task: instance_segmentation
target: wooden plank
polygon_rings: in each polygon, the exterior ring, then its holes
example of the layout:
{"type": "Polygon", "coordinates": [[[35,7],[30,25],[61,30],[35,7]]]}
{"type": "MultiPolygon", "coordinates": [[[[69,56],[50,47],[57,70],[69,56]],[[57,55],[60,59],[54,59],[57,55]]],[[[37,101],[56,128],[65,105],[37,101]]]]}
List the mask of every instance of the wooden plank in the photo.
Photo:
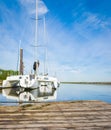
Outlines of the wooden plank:
{"type": "Polygon", "coordinates": [[[32,104],[21,106],[0,106],[0,129],[29,129],[48,130],[64,130],[68,129],[84,130],[98,130],[105,129],[110,130],[111,128],[111,104],[108,104],[104,102],[96,101],[79,101],[75,102],[64,102],[44,103],[38,103],[31,105],[32,104]]]}

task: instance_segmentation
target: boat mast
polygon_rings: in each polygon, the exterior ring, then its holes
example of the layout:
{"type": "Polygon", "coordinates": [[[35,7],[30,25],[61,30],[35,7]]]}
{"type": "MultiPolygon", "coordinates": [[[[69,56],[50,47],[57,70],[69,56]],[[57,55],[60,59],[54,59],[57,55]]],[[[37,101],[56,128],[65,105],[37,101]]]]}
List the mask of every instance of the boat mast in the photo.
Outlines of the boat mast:
{"type": "MultiPolygon", "coordinates": [[[[44,46],[45,44],[46,37],[46,33],[45,20],[45,14],[43,18],[44,28],[44,46]]],[[[46,72],[46,46],[44,52],[45,53],[44,62],[44,76],[46,72]]]]}
{"type": "Polygon", "coordinates": [[[35,60],[34,65],[35,63],[35,70],[34,68],[35,74],[36,76],[38,73],[38,58],[37,51],[38,37],[38,31],[37,33],[38,25],[38,1],[40,0],[36,0],[36,7],[35,20],[35,50],[34,48],[35,54],[35,60]]]}

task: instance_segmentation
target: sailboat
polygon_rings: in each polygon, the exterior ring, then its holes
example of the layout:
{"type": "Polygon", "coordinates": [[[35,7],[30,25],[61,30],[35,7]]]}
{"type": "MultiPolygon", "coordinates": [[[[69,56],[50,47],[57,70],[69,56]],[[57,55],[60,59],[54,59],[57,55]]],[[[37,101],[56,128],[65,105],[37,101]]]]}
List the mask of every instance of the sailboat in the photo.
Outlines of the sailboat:
{"type": "MultiPolygon", "coordinates": [[[[25,89],[28,88],[32,89],[37,88],[41,88],[41,90],[47,89],[46,88],[50,90],[50,89],[55,88],[53,89],[57,89],[57,87],[58,87],[60,83],[56,77],[54,77],[47,75],[43,74],[45,75],[39,75],[38,72],[39,64],[39,60],[35,60],[33,65],[34,73],[35,74],[30,73],[32,74],[23,74],[23,49],[21,49],[20,54],[20,68],[19,75],[17,75],[7,76],[6,80],[4,80],[2,86],[5,87],[21,87],[25,89]]],[[[38,24],[37,22],[38,18],[38,1],[40,0],[36,0],[36,22],[35,37],[35,47],[37,47],[37,32],[38,26],[37,28],[38,24]]],[[[36,48],[35,50],[37,50],[36,48]]]]}

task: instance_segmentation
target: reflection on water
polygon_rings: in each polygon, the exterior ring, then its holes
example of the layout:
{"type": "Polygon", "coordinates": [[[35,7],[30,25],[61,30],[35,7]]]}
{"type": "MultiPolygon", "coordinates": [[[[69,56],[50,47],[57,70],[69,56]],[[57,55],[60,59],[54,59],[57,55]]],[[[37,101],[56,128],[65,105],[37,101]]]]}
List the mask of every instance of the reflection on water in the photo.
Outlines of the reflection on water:
{"type": "Polygon", "coordinates": [[[48,86],[42,85],[44,86],[42,86],[38,88],[31,88],[15,87],[10,87],[2,89],[2,95],[6,97],[7,99],[11,99],[12,101],[16,101],[21,103],[24,102],[33,102],[46,101],[55,100],[57,96],[57,92],[56,88],[55,88],[48,86]]]}
{"type": "Polygon", "coordinates": [[[48,101],[66,101],[83,100],[97,100],[104,101],[110,103],[111,103],[111,85],[98,85],[94,84],[90,85],[82,84],[61,84],[59,88],[57,88],[57,90],[52,87],[52,88],[49,86],[47,85],[46,87],[43,83],[38,89],[31,89],[19,87],[15,87],[4,89],[2,89],[2,94],[0,94],[0,105],[15,105],[13,104],[7,104],[10,102],[16,101],[19,102],[31,102],[48,101]],[[3,103],[3,102],[7,102],[7,103],[3,103]]]}

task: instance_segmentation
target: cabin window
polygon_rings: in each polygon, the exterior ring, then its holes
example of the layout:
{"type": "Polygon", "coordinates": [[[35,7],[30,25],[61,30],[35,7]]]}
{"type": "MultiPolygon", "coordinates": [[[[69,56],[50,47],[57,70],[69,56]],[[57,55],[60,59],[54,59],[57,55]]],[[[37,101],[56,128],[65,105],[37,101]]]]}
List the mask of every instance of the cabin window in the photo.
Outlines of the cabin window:
{"type": "Polygon", "coordinates": [[[35,78],[35,75],[30,75],[30,80],[31,80],[35,78]]]}

